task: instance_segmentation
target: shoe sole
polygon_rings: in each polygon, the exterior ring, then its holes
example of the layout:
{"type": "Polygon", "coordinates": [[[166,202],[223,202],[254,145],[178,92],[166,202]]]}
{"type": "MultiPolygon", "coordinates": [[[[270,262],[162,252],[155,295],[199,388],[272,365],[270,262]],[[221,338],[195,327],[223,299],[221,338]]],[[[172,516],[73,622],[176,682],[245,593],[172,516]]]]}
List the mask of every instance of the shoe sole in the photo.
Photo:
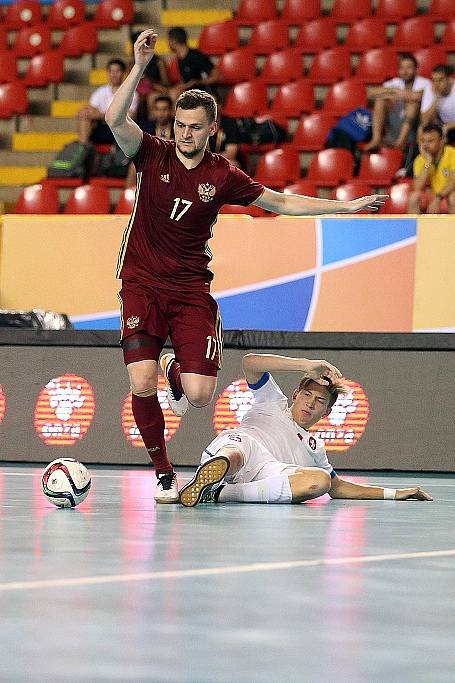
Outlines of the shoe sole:
{"type": "Polygon", "coordinates": [[[179,497],[173,498],[172,499],[168,498],[164,499],[165,498],[159,498],[155,497],[154,499],[156,503],[163,504],[176,504],[180,502],[180,501],[179,497]]]}
{"type": "Polygon", "coordinates": [[[211,459],[199,467],[192,480],[181,489],[180,494],[180,501],[183,506],[188,507],[196,506],[199,502],[205,490],[209,487],[220,482],[225,477],[230,465],[229,460],[223,456],[219,456],[211,459]]]}

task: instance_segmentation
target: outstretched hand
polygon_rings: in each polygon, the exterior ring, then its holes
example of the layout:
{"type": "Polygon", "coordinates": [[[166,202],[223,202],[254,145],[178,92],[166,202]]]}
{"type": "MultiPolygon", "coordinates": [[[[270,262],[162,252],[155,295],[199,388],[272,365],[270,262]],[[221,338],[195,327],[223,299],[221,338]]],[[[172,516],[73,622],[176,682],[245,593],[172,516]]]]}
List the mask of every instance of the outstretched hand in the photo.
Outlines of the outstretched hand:
{"type": "Polygon", "coordinates": [[[347,202],[348,209],[348,213],[354,213],[366,209],[368,209],[373,212],[377,212],[385,203],[389,196],[390,195],[382,195],[374,194],[376,195],[364,196],[347,202]]]}
{"type": "Polygon", "coordinates": [[[338,384],[343,377],[339,369],[324,360],[311,360],[306,362],[308,363],[305,369],[305,375],[311,379],[322,385],[328,385],[331,383],[338,384]]]}
{"type": "Polygon", "coordinates": [[[139,66],[144,67],[149,63],[155,52],[155,47],[158,36],[154,28],[150,28],[140,33],[134,45],[134,53],[135,63],[139,66]]]}
{"type": "Polygon", "coordinates": [[[410,499],[422,501],[433,501],[433,497],[432,497],[419,487],[413,487],[415,488],[400,489],[396,489],[395,500],[406,500],[410,499]]]}

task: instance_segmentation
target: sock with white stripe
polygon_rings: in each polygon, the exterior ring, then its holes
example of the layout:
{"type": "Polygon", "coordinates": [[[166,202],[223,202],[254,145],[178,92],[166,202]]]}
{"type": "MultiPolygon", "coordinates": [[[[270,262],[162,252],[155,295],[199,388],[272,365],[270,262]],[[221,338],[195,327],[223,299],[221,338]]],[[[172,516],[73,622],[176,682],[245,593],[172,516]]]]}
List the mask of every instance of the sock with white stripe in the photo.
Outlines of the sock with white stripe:
{"type": "Polygon", "coordinates": [[[228,484],[224,485],[219,495],[218,503],[229,502],[262,503],[292,503],[292,495],[288,475],[279,475],[261,480],[246,483],[228,484]]]}

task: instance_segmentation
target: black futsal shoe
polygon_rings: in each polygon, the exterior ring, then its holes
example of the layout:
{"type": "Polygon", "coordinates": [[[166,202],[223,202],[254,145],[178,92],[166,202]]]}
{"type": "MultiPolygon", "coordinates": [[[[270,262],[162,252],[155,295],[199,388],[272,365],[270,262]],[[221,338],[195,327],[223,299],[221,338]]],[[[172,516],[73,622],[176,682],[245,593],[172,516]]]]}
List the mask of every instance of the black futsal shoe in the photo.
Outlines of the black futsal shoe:
{"type": "Polygon", "coordinates": [[[185,394],[179,390],[176,386],[171,383],[169,376],[169,370],[171,366],[175,361],[175,355],[172,353],[165,353],[160,359],[160,365],[166,384],[166,390],[169,404],[173,412],[176,416],[181,417],[185,414],[188,408],[188,400],[185,394]]]}

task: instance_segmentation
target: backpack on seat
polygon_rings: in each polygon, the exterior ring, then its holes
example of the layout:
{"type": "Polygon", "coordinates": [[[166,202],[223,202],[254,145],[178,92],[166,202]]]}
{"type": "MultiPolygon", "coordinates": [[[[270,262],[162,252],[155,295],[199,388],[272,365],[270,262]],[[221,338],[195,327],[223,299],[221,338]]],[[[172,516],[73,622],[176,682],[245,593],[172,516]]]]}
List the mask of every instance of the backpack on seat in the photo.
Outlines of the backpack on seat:
{"type": "Polygon", "coordinates": [[[78,178],[85,179],[89,176],[95,156],[95,147],[90,143],[86,144],[76,141],[64,146],[51,163],[48,168],[48,178],[78,178]]]}

